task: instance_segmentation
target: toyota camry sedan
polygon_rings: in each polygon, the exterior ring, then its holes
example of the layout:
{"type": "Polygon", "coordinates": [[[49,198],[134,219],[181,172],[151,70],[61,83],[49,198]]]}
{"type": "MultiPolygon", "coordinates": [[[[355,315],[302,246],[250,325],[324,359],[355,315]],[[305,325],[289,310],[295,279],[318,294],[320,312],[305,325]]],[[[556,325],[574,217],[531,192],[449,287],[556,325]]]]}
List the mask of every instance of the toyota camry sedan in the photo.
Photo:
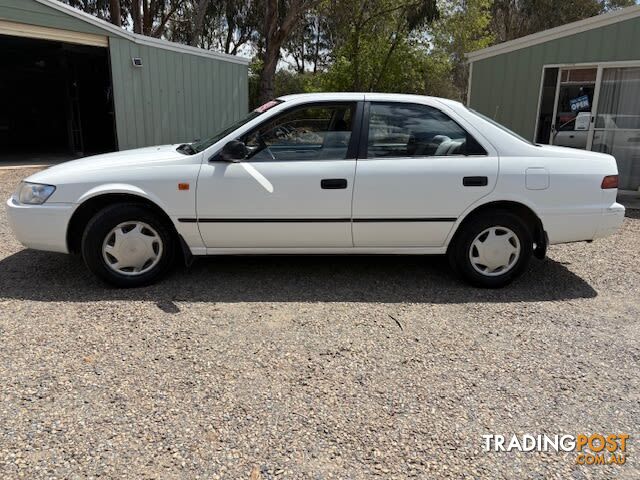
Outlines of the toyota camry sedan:
{"type": "Polygon", "coordinates": [[[88,268],[101,279],[120,287],[136,287],[157,281],[178,259],[189,263],[193,256],[249,254],[386,254],[447,255],[454,270],[469,283],[483,287],[503,287],[525,270],[532,256],[543,259],[548,245],[597,239],[614,233],[623,222],[624,208],[616,202],[618,180],[616,160],[609,155],[568,148],[533,144],[456,101],[420,96],[370,93],[325,93],[288,96],[266,103],[232,126],[203,140],[177,145],[165,145],[94,156],[57,165],[26,178],[7,202],[9,223],[21,244],[34,249],[81,254],[88,268]]]}

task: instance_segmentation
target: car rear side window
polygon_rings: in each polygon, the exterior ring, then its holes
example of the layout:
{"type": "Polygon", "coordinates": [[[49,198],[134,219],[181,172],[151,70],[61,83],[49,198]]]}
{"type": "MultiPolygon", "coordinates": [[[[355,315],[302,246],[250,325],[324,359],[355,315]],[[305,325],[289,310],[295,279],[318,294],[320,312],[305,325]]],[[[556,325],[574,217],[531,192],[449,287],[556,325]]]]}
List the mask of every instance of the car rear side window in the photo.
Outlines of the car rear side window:
{"type": "Polygon", "coordinates": [[[471,155],[486,155],[486,151],[473,137],[457,123],[438,109],[425,105],[401,103],[372,103],[370,106],[368,140],[368,158],[395,157],[417,157],[471,155]]]}

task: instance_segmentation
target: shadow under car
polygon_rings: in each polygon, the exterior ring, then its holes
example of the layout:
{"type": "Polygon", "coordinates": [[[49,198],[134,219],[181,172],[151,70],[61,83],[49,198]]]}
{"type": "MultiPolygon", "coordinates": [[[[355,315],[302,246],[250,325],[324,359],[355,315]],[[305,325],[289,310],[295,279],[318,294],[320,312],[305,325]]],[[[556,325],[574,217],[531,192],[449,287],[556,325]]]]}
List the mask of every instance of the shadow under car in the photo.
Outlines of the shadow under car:
{"type": "Polygon", "coordinates": [[[494,290],[473,288],[461,282],[452,272],[445,257],[403,256],[220,256],[197,259],[189,269],[179,265],[156,285],[133,289],[117,289],[104,284],[90,274],[78,256],[51,253],[26,249],[0,260],[0,297],[40,301],[67,301],[78,302],[108,300],[144,300],[156,302],[160,305],[175,301],[196,302],[358,302],[407,303],[531,302],[596,297],[597,293],[589,284],[560,263],[548,258],[543,261],[533,259],[524,275],[507,287],[494,290]]]}

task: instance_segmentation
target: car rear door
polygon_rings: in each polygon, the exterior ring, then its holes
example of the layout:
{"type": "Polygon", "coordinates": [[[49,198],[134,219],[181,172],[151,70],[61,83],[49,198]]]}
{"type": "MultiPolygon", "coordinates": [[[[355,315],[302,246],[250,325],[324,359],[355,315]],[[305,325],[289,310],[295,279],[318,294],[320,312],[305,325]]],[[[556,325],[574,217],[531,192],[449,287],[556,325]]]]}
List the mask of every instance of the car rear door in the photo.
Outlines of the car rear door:
{"type": "Polygon", "coordinates": [[[198,181],[197,206],[199,228],[204,242],[209,249],[224,248],[297,248],[352,247],[351,216],[351,204],[354,184],[358,132],[361,124],[362,102],[338,101],[296,105],[267,120],[241,138],[252,153],[247,159],[237,163],[214,160],[203,165],[198,181]]]}
{"type": "Polygon", "coordinates": [[[459,115],[445,105],[438,103],[420,103],[372,101],[365,104],[364,115],[365,121],[357,167],[353,204],[353,237],[355,247],[435,247],[443,245],[457,218],[472,204],[492,191],[496,183],[498,171],[498,153],[459,115]]]}

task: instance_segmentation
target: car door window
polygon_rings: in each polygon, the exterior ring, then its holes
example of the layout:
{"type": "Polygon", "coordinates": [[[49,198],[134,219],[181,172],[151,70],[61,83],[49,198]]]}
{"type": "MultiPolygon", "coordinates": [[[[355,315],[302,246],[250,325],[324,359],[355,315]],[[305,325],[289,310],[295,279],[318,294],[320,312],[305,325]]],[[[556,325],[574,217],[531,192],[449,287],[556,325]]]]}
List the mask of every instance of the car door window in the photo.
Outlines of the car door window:
{"type": "Polygon", "coordinates": [[[249,157],[250,161],[274,161],[337,160],[346,158],[351,137],[355,103],[345,103],[343,104],[325,104],[300,107],[289,110],[260,126],[245,137],[244,141],[251,153],[249,157]]]}
{"type": "Polygon", "coordinates": [[[424,105],[400,103],[372,103],[370,109],[368,139],[368,158],[391,157],[418,157],[464,155],[486,155],[486,152],[471,135],[445,114],[435,108],[424,105]]]}

